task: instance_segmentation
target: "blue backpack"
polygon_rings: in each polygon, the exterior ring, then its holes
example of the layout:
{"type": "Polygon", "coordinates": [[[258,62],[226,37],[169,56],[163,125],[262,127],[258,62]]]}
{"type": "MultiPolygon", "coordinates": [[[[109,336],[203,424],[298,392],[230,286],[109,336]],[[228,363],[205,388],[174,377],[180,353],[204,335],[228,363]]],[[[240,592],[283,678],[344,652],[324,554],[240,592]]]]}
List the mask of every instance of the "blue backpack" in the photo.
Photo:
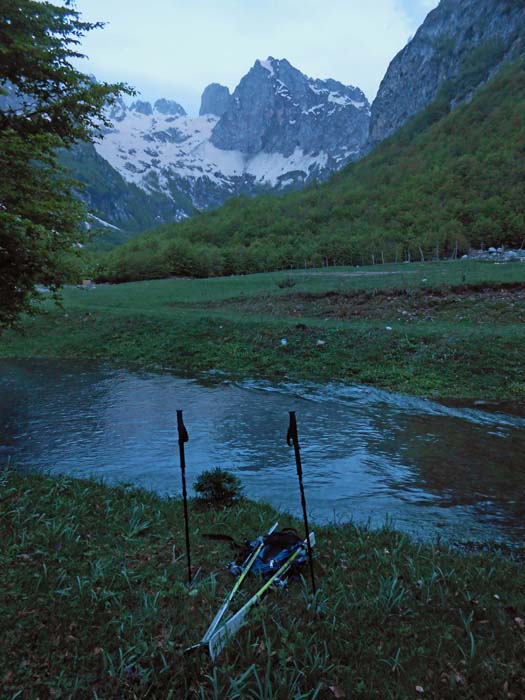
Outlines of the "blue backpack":
{"type": "Polygon", "coordinates": [[[307,559],[307,551],[302,539],[294,528],[285,528],[252,541],[245,540],[238,557],[235,561],[231,562],[228,568],[233,574],[238,575],[242,572],[247,561],[253,552],[263,543],[263,546],[250,570],[253,574],[262,576],[266,578],[274,574],[288,559],[297,549],[304,549],[295,559],[286,576],[297,573],[301,566],[307,559]]]}

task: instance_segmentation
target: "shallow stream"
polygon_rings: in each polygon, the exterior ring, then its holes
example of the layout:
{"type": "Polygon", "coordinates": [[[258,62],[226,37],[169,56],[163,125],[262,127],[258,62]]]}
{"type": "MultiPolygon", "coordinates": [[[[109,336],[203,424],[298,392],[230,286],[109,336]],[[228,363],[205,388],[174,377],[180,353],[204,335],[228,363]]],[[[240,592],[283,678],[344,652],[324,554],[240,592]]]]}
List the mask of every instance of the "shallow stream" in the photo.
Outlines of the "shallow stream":
{"type": "Polygon", "coordinates": [[[319,522],[352,520],[377,526],[389,520],[394,526],[422,538],[455,541],[499,541],[522,545],[525,533],[525,417],[494,407],[450,407],[430,401],[360,386],[324,385],[304,383],[225,380],[221,377],[185,378],[171,374],[118,369],[102,364],[39,360],[31,361],[0,361],[0,467],[9,462],[19,467],[34,467],[75,476],[103,478],[109,482],[127,481],[168,495],[181,492],[175,410],[181,407],[190,438],[187,448],[188,477],[191,483],[201,471],[214,466],[228,467],[240,476],[248,496],[265,500],[277,507],[299,514],[300,504],[292,449],[286,443],[289,410],[296,410],[301,445],[308,505],[311,517],[319,522]]]}

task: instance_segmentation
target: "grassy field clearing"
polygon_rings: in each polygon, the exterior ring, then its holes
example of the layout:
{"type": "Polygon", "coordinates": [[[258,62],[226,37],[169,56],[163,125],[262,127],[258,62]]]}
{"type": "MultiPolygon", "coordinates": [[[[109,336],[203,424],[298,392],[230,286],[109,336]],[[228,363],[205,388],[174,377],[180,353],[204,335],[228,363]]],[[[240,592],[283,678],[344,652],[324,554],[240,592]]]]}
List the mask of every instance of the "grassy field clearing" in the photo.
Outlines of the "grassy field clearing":
{"type": "Polygon", "coordinates": [[[525,266],[517,263],[507,264],[496,264],[484,261],[463,260],[455,262],[396,264],[378,265],[358,268],[352,267],[322,268],[315,270],[295,270],[237,276],[202,279],[183,279],[155,280],[115,285],[101,285],[97,287],[96,300],[85,299],[84,292],[69,288],[64,293],[68,303],[81,306],[94,303],[119,308],[143,306],[151,310],[155,307],[171,301],[194,303],[231,299],[243,295],[252,297],[263,294],[284,295],[294,292],[322,293],[329,291],[339,291],[389,289],[414,289],[477,284],[485,282],[514,283],[525,283],[525,266]],[[292,288],[281,289],[277,285],[290,278],[296,285],[292,288]]]}
{"type": "Polygon", "coordinates": [[[525,344],[525,265],[462,260],[455,262],[408,264],[282,272],[200,280],[173,279],[100,286],[93,290],[65,289],[62,310],[47,302],[46,315],[25,321],[21,332],[5,332],[1,338],[0,357],[52,357],[107,359],[115,362],[193,372],[219,370],[238,375],[305,378],[320,381],[364,382],[389,389],[442,398],[471,398],[521,400],[525,395],[522,361],[525,344]]]}
{"type": "MultiPolygon", "coordinates": [[[[0,474],[0,591],[0,616],[3,636],[0,648],[0,693],[3,698],[183,698],[233,700],[376,698],[383,700],[523,698],[525,691],[525,564],[499,552],[463,555],[443,547],[413,544],[406,537],[388,529],[373,532],[350,525],[316,528],[317,542],[316,572],[319,591],[313,602],[307,582],[296,581],[288,590],[271,592],[213,666],[204,656],[183,656],[183,649],[199,640],[233,581],[224,568],[234,555],[226,544],[203,540],[202,532],[220,532],[255,538],[279,517],[281,527],[300,524],[262,504],[246,502],[227,510],[202,510],[190,504],[193,560],[199,572],[192,592],[185,587],[184,533],[181,501],[161,499],[150,493],[64,478],[55,479],[3,470],[0,474]]],[[[257,582],[249,581],[233,609],[240,605],[257,582]]]]}

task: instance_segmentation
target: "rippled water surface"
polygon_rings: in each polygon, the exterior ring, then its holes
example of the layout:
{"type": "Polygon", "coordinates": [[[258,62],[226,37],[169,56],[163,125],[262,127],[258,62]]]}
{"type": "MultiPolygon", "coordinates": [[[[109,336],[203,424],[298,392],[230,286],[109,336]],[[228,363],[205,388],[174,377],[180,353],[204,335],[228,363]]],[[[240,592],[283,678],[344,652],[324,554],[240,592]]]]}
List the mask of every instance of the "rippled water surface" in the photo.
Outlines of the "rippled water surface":
{"type": "Polygon", "coordinates": [[[191,438],[186,450],[190,484],[202,470],[215,466],[229,467],[241,477],[248,496],[264,499],[278,507],[298,513],[300,506],[292,448],[285,444],[289,409],[297,412],[309,511],[317,521],[353,520],[379,525],[390,519],[396,526],[420,537],[462,540],[522,542],[525,534],[525,418],[507,413],[445,406],[437,403],[368,388],[298,383],[235,382],[214,378],[195,380],[169,374],[116,370],[108,366],[54,361],[1,361],[0,366],[0,463],[36,467],[81,477],[102,477],[110,482],[128,481],[169,495],[180,491],[175,409],[181,408],[191,438]]]}

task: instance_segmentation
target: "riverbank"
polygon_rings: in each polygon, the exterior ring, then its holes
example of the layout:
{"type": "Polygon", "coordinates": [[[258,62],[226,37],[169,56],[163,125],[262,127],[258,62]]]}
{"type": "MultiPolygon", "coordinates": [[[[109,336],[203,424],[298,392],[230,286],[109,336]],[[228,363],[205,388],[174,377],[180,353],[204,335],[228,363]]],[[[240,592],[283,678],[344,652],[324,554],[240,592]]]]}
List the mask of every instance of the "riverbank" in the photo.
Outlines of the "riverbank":
{"type": "Polygon", "coordinates": [[[525,344],[525,266],[518,264],[497,265],[486,261],[466,261],[404,265],[377,265],[370,268],[335,268],[330,270],[265,274],[203,280],[163,280],[99,287],[91,290],[65,289],[63,309],[47,304],[46,315],[25,321],[20,332],[4,332],[0,345],[0,357],[98,358],[141,367],[160,367],[193,373],[214,370],[245,376],[363,383],[390,390],[442,399],[522,400],[525,394],[522,360],[525,344]]]}
{"type": "Polygon", "coordinates": [[[296,583],[286,592],[273,591],[251,615],[248,626],[226,648],[215,667],[200,656],[183,656],[183,648],[199,640],[233,581],[224,568],[233,555],[227,545],[203,540],[202,532],[226,532],[238,538],[260,535],[278,516],[281,527],[300,524],[265,505],[245,502],[229,510],[203,511],[190,502],[193,560],[199,572],[191,592],[185,586],[184,533],[181,503],[129,488],[109,488],[94,482],[21,474],[5,469],[0,474],[0,588],[4,590],[1,613],[3,639],[0,655],[2,697],[80,698],[141,697],[190,698],[383,698],[520,698],[525,692],[525,565],[496,552],[463,556],[444,547],[417,545],[396,531],[358,529],[351,525],[317,528],[318,613],[313,611],[307,584],[296,583]]]}

